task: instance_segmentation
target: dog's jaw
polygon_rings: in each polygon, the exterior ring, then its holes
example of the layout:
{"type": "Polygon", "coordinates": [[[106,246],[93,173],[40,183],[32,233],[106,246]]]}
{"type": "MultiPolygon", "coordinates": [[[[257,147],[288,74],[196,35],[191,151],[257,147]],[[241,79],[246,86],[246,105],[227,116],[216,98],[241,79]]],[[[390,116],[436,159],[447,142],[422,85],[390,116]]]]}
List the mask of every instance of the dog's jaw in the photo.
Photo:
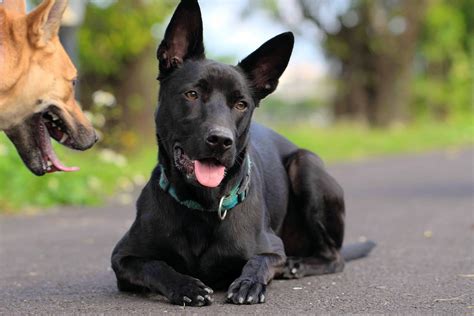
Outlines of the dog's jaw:
{"type": "Polygon", "coordinates": [[[179,144],[175,144],[173,152],[174,166],[186,177],[187,181],[200,186],[210,188],[216,188],[222,183],[227,173],[227,168],[218,160],[214,158],[192,159],[187,155],[179,144]]]}
{"type": "Polygon", "coordinates": [[[51,137],[63,145],[71,148],[75,148],[79,145],[75,140],[74,134],[72,131],[59,115],[54,113],[51,109],[46,111],[36,114],[27,119],[24,123],[16,125],[12,128],[5,131],[7,135],[14,144],[27,167],[36,175],[40,176],[45,174],[59,171],[66,172],[79,171],[79,167],[66,167],[59,159],[55,153],[51,143],[51,137]]]}
{"type": "Polygon", "coordinates": [[[49,131],[57,131],[58,133],[62,133],[61,137],[60,142],[65,143],[68,139],[68,135],[65,131],[63,134],[60,129],[53,126],[47,128],[45,121],[41,118],[38,123],[38,143],[40,150],[42,154],[43,161],[42,162],[43,168],[46,173],[51,173],[59,171],[68,172],[78,171],[80,169],[77,167],[67,167],[59,160],[54,151],[52,147],[51,140],[51,135],[49,131]]]}
{"type": "Polygon", "coordinates": [[[194,176],[194,162],[185,154],[183,149],[178,145],[175,145],[173,150],[174,162],[176,168],[185,175],[188,179],[192,179],[194,176]]]}

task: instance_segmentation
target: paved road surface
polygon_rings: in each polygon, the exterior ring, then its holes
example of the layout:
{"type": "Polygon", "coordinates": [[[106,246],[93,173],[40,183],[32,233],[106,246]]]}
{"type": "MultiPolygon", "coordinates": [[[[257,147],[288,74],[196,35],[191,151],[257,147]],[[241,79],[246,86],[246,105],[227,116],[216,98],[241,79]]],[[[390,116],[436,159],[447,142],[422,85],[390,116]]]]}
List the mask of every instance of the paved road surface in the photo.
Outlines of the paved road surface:
{"type": "Polygon", "coordinates": [[[224,293],[217,293],[215,305],[203,308],[179,307],[168,304],[162,297],[136,296],[117,292],[113,273],[109,267],[109,255],[115,243],[133,221],[134,209],[130,206],[114,206],[92,209],[66,209],[47,215],[28,217],[0,217],[0,314],[51,313],[160,314],[167,313],[271,314],[356,313],[423,313],[474,314],[474,219],[473,148],[458,151],[411,155],[332,166],[331,171],[345,188],[347,200],[347,243],[366,236],[378,242],[378,246],[369,258],[349,263],[343,273],[291,281],[276,281],[269,287],[267,304],[253,306],[235,306],[222,304],[224,293]]]}

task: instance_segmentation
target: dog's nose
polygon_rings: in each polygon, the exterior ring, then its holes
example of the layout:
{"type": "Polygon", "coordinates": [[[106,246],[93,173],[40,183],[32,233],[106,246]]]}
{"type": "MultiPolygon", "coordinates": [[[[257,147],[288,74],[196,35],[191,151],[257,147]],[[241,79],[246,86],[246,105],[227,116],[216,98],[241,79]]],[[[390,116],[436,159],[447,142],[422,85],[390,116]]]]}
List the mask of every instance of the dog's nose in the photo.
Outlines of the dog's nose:
{"type": "Polygon", "coordinates": [[[206,142],[209,147],[213,149],[216,149],[227,150],[231,148],[234,142],[232,133],[229,129],[221,128],[214,128],[209,131],[209,132],[206,138],[206,142]]]}

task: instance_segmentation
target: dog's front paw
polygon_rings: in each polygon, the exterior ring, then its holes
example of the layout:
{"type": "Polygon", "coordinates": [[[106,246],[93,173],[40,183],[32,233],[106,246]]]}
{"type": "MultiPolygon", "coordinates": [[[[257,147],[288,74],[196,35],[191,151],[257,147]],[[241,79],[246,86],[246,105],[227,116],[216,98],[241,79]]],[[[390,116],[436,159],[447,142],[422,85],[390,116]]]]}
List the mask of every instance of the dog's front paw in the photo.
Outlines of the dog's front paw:
{"type": "Polygon", "coordinates": [[[251,278],[239,278],[230,285],[228,291],[227,298],[227,302],[235,304],[251,304],[264,303],[265,301],[266,285],[251,278]]]}
{"type": "Polygon", "coordinates": [[[191,277],[183,277],[171,286],[168,297],[171,303],[178,305],[193,306],[203,306],[212,304],[213,300],[211,295],[214,291],[199,280],[191,277]]]}

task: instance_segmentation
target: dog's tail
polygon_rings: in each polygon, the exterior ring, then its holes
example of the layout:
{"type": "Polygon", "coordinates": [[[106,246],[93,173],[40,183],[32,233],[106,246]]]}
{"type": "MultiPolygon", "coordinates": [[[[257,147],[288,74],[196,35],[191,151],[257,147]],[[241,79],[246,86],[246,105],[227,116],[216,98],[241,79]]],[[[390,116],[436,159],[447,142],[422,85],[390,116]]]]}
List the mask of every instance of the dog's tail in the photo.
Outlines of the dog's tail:
{"type": "Polygon", "coordinates": [[[348,261],[358,259],[367,256],[376,245],[376,243],[372,241],[369,240],[367,241],[362,242],[346,245],[343,246],[340,252],[345,261],[348,261]]]}

